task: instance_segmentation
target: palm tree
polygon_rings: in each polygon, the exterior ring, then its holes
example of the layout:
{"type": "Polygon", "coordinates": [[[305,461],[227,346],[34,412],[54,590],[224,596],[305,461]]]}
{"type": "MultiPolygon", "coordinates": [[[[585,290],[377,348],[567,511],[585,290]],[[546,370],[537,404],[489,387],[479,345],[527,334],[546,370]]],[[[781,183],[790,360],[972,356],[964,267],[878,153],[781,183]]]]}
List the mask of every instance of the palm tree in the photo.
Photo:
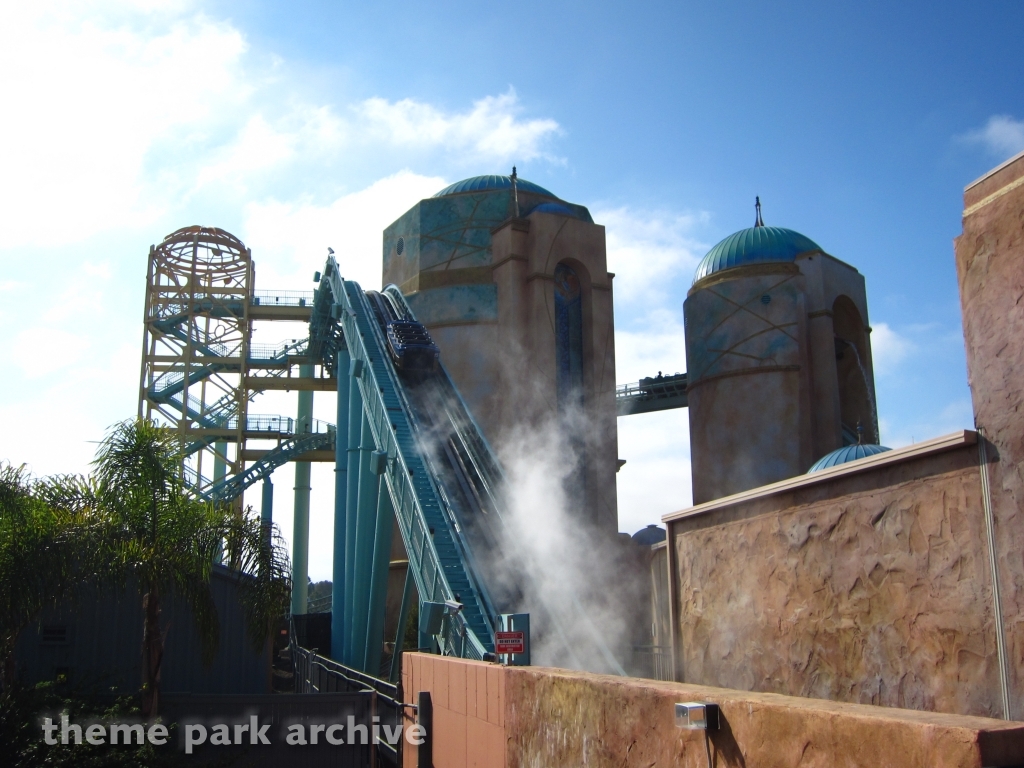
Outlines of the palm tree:
{"type": "Polygon", "coordinates": [[[144,617],[142,652],[142,713],[148,720],[156,717],[159,707],[160,674],[168,628],[160,626],[161,601],[172,593],[191,609],[201,642],[204,663],[210,663],[218,645],[219,624],[210,586],[214,558],[225,542],[226,564],[237,573],[250,636],[256,649],[261,648],[272,632],[274,620],[285,612],[290,593],[289,570],[285,552],[273,530],[265,529],[249,509],[241,513],[197,499],[183,484],[177,437],[170,431],[140,418],[115,424],[100,445],[94,464],[96,469],[91,480],[62,478],[46,487],[47,500],[73,514],[91,510],[105,523],[104,560],[110,565],[106,575],[119,585],[137,584],[141,592],[144,617]]]}
{"type": "Polygon", "coordinates": [[[86,512],[51,506],[42,492],[42,485],[31,478],[23,466],[17,467],[0,462],[0,658],[3,662],[3,690],[9,690],[15,679],[14,646],[21,631],[37,617],[45,607],[54,605],[73,594],[78,586],[96,577],[102,568],[97,556],[101,525],[86,512]]]}

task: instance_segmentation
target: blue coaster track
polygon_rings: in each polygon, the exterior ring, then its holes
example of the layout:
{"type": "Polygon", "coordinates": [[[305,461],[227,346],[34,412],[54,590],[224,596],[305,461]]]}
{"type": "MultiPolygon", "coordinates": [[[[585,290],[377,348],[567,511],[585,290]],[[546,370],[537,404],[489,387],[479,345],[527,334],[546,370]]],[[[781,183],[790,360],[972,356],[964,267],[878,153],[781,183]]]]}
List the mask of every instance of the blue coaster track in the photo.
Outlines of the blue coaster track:
{"type": "MultiPolygon", "coordinates": [[[[350,419],[365,417],[372,435],[374,453],[381,457],[380,493],[388,496],[409,558],[409,568],[421,602],[462,604],[459,612],[445,614],[440,639],[443,653],[479,659],[493,650],[496,612],[475,566],[451,496],[425,446],[429,438],[423,433],[428,427],[410,395],[414,387],[395,370],[382,330],[366,295],[357,283],[342,279],[333,256],[326,264],[310,322],[310,354],[322,360],[339,377],[350,376],[349,386],[358,387],[361,413],[348,413],[350,419]],[[339,370],[338,361],[348,358],[348,370],[339,370]]],[[[352,570],[353,584],[345,587],[356,604],[374,597],[366,588],[373,578],[367,568],[352,570]]],[[[364,627],[346,628],[346,636],[360,646],[364,627]]],[[[443,368],[431,376],[454,392],[454,387],[443,368]]],[[[365,653],[365,646],[345,651],[346,658],[357,663],[365,653]]],[[[348,604],[346,614],[357,620],[367,612],[348,604]]],[[[473,424],[460,400],[454,407],[464,410],[465,423],[473,424]]],[[[361,510],[345,509],[346,519],[361,510]]],[[[369,616],[382,606],[369,606],[369,616]]],[[[475,441],[482,444],[478,429],[475,441]]],[[[403,300],[400,306],[408,312],[403,300]]]]}

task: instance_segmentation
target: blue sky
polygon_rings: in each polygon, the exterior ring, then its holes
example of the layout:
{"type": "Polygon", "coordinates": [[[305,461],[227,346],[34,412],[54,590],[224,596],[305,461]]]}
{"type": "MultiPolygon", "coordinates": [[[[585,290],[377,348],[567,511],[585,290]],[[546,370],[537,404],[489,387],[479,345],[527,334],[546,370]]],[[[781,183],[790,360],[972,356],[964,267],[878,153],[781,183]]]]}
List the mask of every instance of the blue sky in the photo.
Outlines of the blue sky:
{"type": "MultiPolygon", "coordinates": [[[[611,269],[616,272],[617,366],[623,383],[656,370],[683,371],[681,305],[698,259],[719,239],[753,222],[753,195],[761,195],[766,223],[798,229],[866,275],[883,442],[898,446],[972,424],[952,253],[965,184],[1024,148],[1024,71],[1018,46],[1024,8],[1020,2],[952,3],[425,3],[84,1],[5,5],[0,11],[0,91],[7,106],[0,130],[3,226],[0,232],[0,459],[28,463],[37,474],[84,471],[105,426],[136,412],[147,247],[178,227],[200,222],[232,230],[254,250],[258,287],[306,288],[329,244],[348,262],[348,274],[369,286],[380,281],[380,230],[416,201],[461,178],[519,167],[521,175],[589,208],[607,229],[611,269]]],[[[620,528],[632,531],[690,503],[685,410],[620,420],[620,528]]],[[[314,478],[314,538],[328,541],[331,477],[324,466],[314,478]]],[[[278,519],[288,534],[291,479],[281,470],[277,485],[278,519]]],[[[330,574],[329,554],[314,542],[310,569],[315,578],[330,574]]],[[[253,410],[288,413],[295,404],[268,397],[253,410]]],[[[292,330],[271,329],[267,341],[292,336],[292,330]]],[[[326,399],[316,415],[331,419],[326,399]]]]}

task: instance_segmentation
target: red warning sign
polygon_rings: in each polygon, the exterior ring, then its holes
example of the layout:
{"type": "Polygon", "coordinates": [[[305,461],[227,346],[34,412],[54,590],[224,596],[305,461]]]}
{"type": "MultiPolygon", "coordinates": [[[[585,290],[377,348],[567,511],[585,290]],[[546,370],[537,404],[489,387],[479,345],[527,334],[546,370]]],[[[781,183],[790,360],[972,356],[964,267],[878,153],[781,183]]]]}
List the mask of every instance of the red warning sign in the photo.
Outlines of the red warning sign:
{"type": "Polygon", "coordinates": [[[495,632],[495,652],[498,654],[520,654],[525,653],[525,633],[520,631],[495,632]]]}

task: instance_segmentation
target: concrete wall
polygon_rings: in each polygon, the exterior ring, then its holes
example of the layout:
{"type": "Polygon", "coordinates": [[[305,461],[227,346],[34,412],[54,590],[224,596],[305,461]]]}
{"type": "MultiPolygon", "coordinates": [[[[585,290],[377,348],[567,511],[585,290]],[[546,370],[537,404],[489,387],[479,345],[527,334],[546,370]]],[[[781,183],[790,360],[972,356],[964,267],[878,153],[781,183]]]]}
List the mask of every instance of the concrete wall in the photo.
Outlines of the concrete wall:
{"type": "Polygon", "coordinates": [[[755,490],[668,516],[676,680],[741,689],[962,714],[1002,716],[977,446],[974,433],[964,432],[755,490]]]}
{"type": "Polygon", "coordinates": [[[963,234],[956,239],[956,266],[960,289],[968,370],[976,424],[986,437],[998,568],[1003,613],[1001,625],[1005,631],[1011,717],[1024,718],[1024,361],[1024,165],[1024,153],[971,184],[964,193],[963,234]]]}
{"type": "MultiPolygon", "coordinates": [[[[437,768],[506,768],[568,766],[596,768],[706,767],[707,763],[703,734],[674,726],[674,703],[705,700],[721,706],[722,728],[710,734],[709,748],[716,768],[808,768],[840,766],[874,768],[976,768],[1024,763],[1024,725],[1019,723],[828,702],[675,683],[663,683],[537,667],[511,667],[410,653],[403,661],[403,700],[415,704],[419,691],[430,691],[434,709],[433,764],[437,768]]],[[[406,768],[417,767],[417,748],[408,746],[403,754],[406,768]]]]}

